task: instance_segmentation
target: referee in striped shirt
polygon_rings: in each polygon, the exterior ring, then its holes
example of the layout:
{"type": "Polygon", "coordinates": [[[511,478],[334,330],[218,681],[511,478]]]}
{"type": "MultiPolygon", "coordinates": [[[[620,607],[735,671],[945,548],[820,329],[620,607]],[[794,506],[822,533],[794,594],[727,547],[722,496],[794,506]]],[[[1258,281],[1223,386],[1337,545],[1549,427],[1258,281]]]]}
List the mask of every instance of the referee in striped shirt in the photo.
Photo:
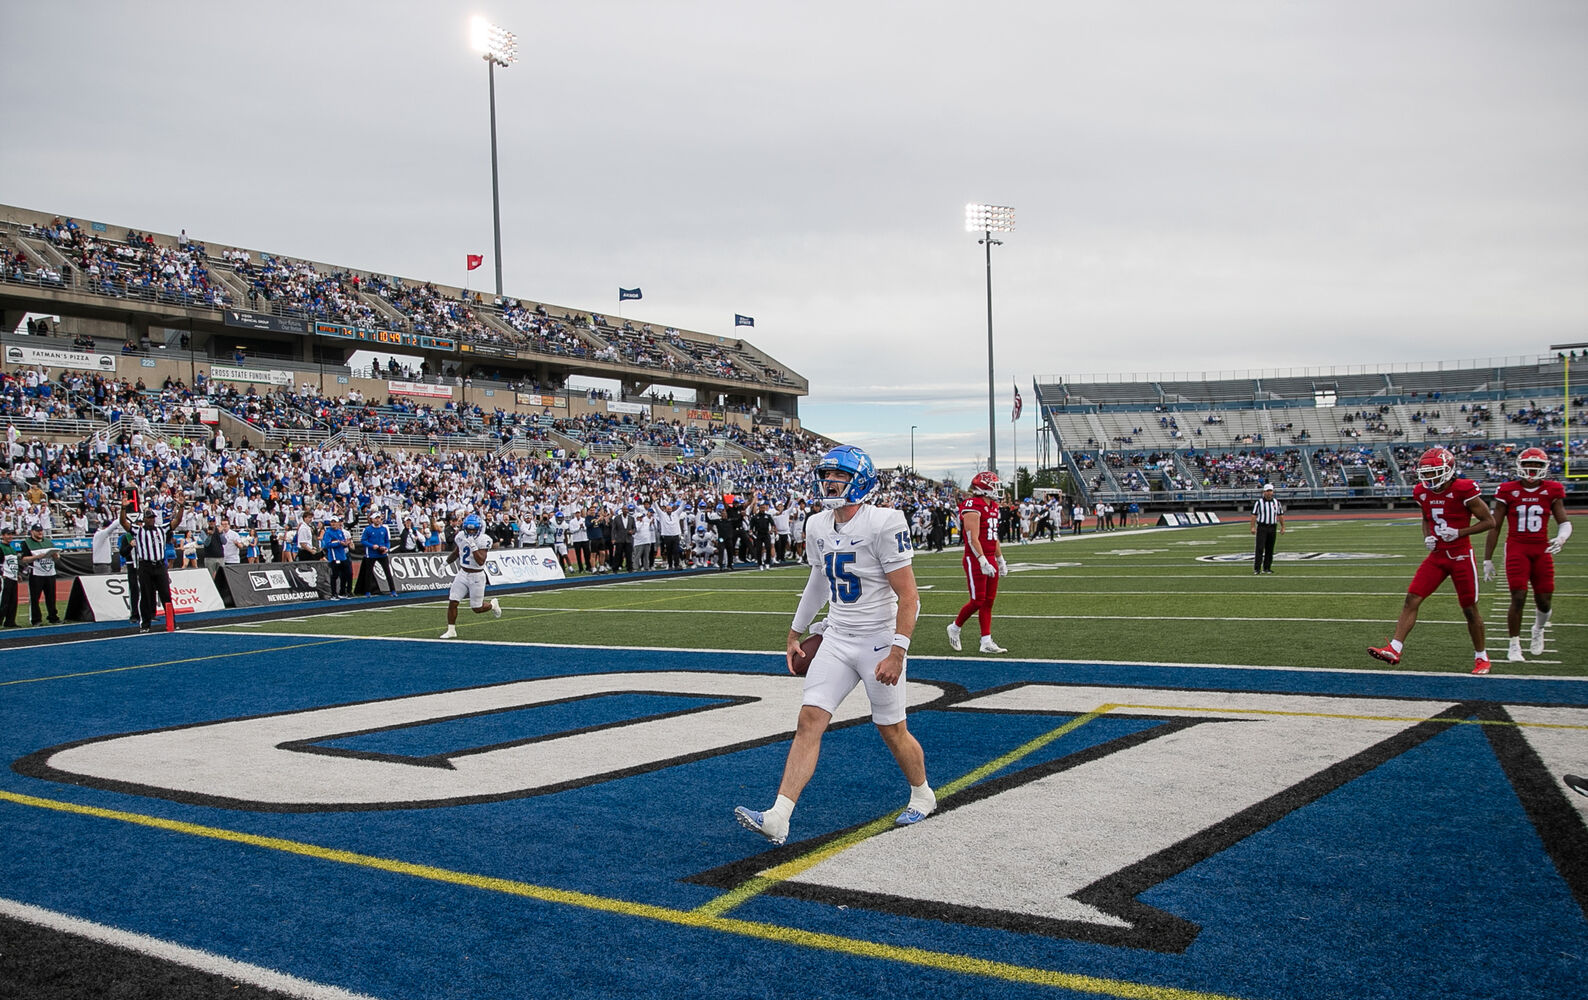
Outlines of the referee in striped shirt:
{"type": "Polygon", "coordinates": [[[1253,504],[1252,513],[1251,532],[1255,537],[1254,574],[1272,574],[1272,563],[1277,534],[1285,532],[1283,506],[1274,496],[1274,486],[1270,483],[1265,483],[1262,488],[1262,496],[1253,504]]]}
{"type": "Polygon", "coordinates": [[[139,586],[138,591],[140,602],[140,632],[153,632],[152,625],[158,597],[158,606],[165,607],[171,605],[171,595],[169,573],[166,561],[166,544],[174,525],[179,522],[183,511],[182,500],[178,498],[169,521],[163,525],[158,522],[157,513],[151,505],[144,504],[141,526],[134,527],[125,506],[119,515],[123,528],[132,536],[134,557],[136,561],[139,586]]]}

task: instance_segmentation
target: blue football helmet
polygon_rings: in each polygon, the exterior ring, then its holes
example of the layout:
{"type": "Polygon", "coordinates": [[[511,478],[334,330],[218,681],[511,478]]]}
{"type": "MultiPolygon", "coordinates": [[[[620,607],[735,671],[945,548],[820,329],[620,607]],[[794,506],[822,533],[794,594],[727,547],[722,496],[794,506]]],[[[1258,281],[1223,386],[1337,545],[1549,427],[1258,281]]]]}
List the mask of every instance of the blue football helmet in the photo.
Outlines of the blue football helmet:
{"type": "Polygon", "coordinates": [[[483,522],[479,516],[471,513],[465,517],[462,523],[462,527],[467,530],[474,531],[480,531],[483,527],[483,522]]]}
{"type": "Polygon", "coordinates": [[[814,479],[816,498],[824,508],[833,509],[861,502],[874,490],[878,483],[875,465],[870,457],[857,446],[838,446],[826,453],[817,465],[814,479]],[[828,496],[825,484],[829,482],[841,484],[841,480],[827,478],[826,472],[840,471],[849,473],[851,477],[838,496],[828,496]]]}

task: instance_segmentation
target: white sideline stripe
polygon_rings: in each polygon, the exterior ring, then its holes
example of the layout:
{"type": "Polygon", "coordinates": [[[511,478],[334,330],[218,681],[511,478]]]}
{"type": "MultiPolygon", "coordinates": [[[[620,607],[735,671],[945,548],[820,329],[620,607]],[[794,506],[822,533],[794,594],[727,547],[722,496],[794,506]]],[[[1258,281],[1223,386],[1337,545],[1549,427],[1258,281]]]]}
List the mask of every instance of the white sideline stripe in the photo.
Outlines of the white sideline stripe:
{"type": "Polygon", "coordinates": [[[0,898],[0,913],[33,924],[174,963],[239,982],[277,991],[306,1000],[373,1000],[368,995],[302,979],[291,975],[178,944],[96,923],[16,901],[0,898]]]}
{"type": "MultiPolygon", "coordinates": [[[[647,646],[621,646],[601,644],[577,645],[562,643],[519,642],[495,640],[452,639],[444,640],[404,636],[378,636],[332,633],[273,632],[255,635],[260,638],[286,637],[337,640],[438,643],[455,646],[464,644],[519,649],[642,651],[646,652],[757,655],[782,658],[785,654],[780,650],[732,649],[647,646]]],[[[1343,674],[1354,675],[1423,677],[1442,676],[1439,671],[1406,671],[1365,668],[1338,668],[1159,661],[1082,660],[1029,657],[1016,657],[1003,662],[1060,666],[1103,666],[1156,667],[1343,674]]],[[[1588,676],[1516,675],[1509,679],[1533,681],[1571,681],[1588,683],[1588,676]]],[[[910,658],[952,664],[965,662],[965,655],[923,655],[910,658]]],[[[236,638],[237,634],[206,630],[206,634],[236,638]]],[[[1466,624],[1458,621],[1444,621],[1439,624],[1466,624]]],[[[953,616],[922,615],[926,617],[949,618],[953,616]]],[[[1487,679],[1473,678],[1478,683],[1488,683],[1487,679]]],[[[774,612],[748,612],[756,614],[768,614],[774,612]]]]}
{"type": "MultiPolygon", "coordinates": [[[[1060,621],[1064,620],[1258,622],[1287,622],[1373,624],[1393,626],[1393,620],[1378,618],[1331,618],[1209,615],[1201,616],[1137,616],[1084,614],[1080,615],[1026,615],[1001,613],[996,616],[1001,620],[1060,621]]],[[[516,606],[503,604],[504,610],[553,613],[656,614],[697,615],[703,613],[698,609],[677,609],[620,607],[608,608],[542,606],[516,606]]],[[[787,610],[754,610],[712,609],[712,615],[787,616],[787,610]]],[[[241,623],[236,624],[219,623],[200,629],[187,629],[193,632],[213,632],[224,628],[243,627],[241,623]]],[[[1465,624],[1465,620],[1446,620],[1421,618],[1418,623],[1447,624],[1465,624]]],[[[954,618],[951,614],[921,613],[919,618],[954,618]]],[[[1551,627],[1588,627],[1588,623],[1552,623],[1551,627]]],[[[328,614],[322,617],[342,617],[352,612],[328,614]]],[[[525,643],[503,643],[517,646],[525,643]]]]}

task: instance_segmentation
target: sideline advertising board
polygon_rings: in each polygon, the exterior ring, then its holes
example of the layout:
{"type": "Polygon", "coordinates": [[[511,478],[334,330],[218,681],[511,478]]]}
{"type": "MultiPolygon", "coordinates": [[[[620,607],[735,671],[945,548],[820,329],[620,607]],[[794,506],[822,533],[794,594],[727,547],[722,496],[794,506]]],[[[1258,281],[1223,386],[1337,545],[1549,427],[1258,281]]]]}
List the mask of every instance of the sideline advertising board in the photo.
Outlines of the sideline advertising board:
{"type": "MultiPolygon", "coordinates": [[[[563,579],[565,575],[553,549],[545,548],[493,550],[486,561],[487,584],[496,585],[513,585],[563,579]]],[[[395,590],[398,594],[449,589],[457,571],[456,565],[447,562],[446,553],[430,553],[398,553],[391,556],[395,590]]]]}
{"type": "Polygon", "coordinates": [[[222,566],[226,588],[231,597],[233,606],[241,607],[275,606],[323,599],[330,595],[330,569],[326,561],[305,561],[286,563],[233,564],[222,566]]]}
{"type": "MultiPolygon", "coordinates": [[[[125,572],[106,575],[77,576],[68,600],[67,617],[74,620],[125,621],[133,614],[125,572]]],[[[170,570],[172,601],[177,615],[184,615],[223,610],[225,605],[209,572],[203,569],[170,570]]]]}

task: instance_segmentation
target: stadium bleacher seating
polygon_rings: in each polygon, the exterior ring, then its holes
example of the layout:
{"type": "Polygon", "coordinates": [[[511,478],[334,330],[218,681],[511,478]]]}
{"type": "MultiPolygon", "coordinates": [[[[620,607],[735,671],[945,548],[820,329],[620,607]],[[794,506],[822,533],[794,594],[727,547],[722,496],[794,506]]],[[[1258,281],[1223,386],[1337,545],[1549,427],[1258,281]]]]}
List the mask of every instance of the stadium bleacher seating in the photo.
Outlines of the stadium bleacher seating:
{"type": "MultiPolygon", "coordinates": [[[[1033,385],[1045,434],[1058,450],[1057,466],[1069,473],[1085,502],[1134,500],[1173,503],[1233,503],[1256,494],[1263,482],[1273,482],[1288,502],[1382,501],[1406,495],[1415,477],[1407,473],[1428,446],[1442,443],[1456,452],[1465,472],[1492,486],[1512,474],[1510,455],[1533,444],[1547,448],[1559,462],[1565,451],[1564,430],[1588,425],[1584,399],[1563,400],[1565,358],[1549,356],[1502,363],[1446,363],[1417,370],[1331,370],[1211,377],[1110,376],[1036,380],[1033,385]]],[[[1588,445],[1576,439],[1570,455],[1588,465],[1588,445]]]]}

